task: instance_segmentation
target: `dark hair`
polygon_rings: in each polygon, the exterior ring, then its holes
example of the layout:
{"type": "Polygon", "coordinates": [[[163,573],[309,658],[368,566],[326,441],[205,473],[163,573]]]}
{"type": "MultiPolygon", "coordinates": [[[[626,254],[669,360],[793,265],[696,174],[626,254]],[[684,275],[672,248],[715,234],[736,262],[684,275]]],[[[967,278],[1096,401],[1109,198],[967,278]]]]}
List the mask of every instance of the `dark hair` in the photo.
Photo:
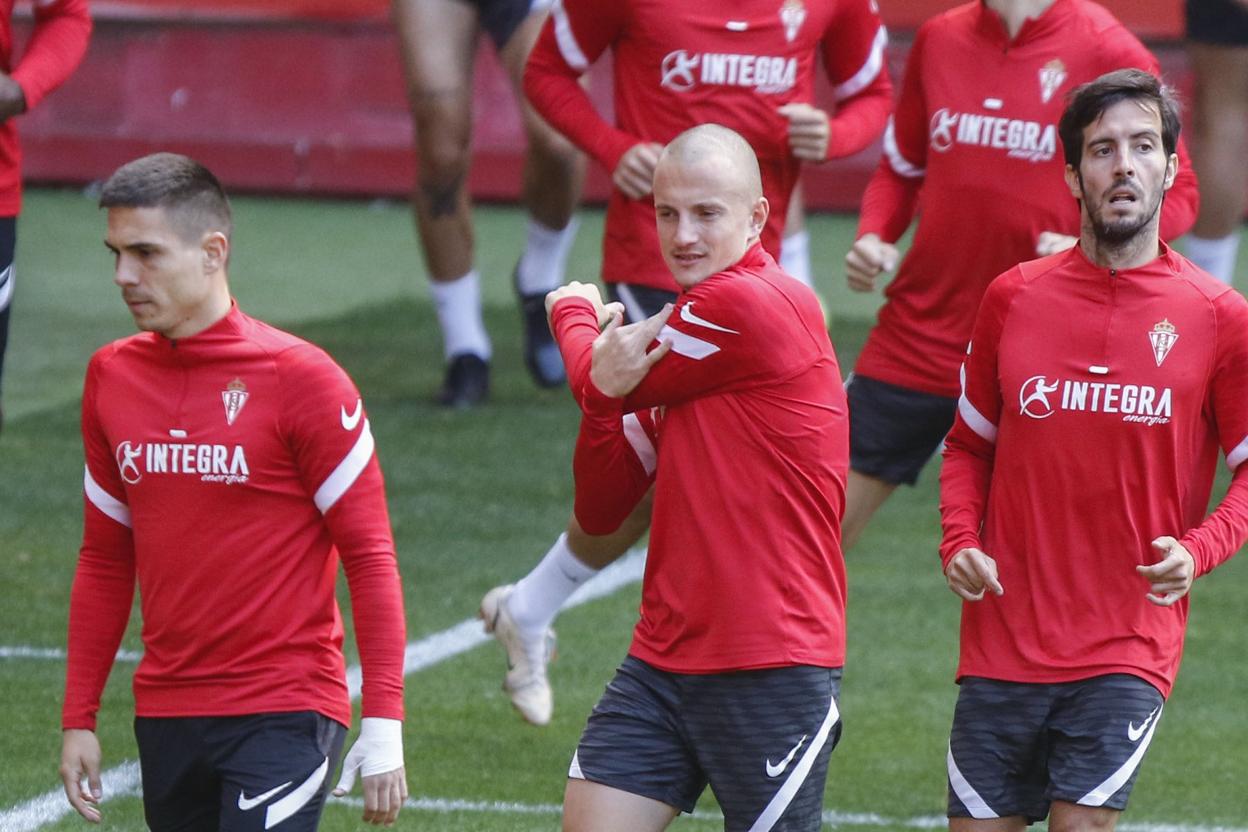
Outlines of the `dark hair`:
{"type": "Polygon", "coordinates": [[[114,172],[104,184],[99,201],[100,208],[162,208],[168,211],[171,223],[184,239],[196,240],[207,231],[221,231],[228,238],[232,231],[232,218],[229,202],[217,178],[205,167],[189,157],[172,153],[156,153],[129,162],[114,172]]]}
{"type": "Polygon", "coordinates": [[[1106,110],[1124,100],[1132,100],[1154,106],[1160,114],[1162,125],[1162,144],[1167,156],[1175,152],[1180,131],[1179,107],[1171,88],[1163,84],[1156,76],[1138,69],[1120,69],[1103,75],[1078,87],[1069,94],[1066,107],[1059,122],[1059,135],[1063,144],[1066,163],[1077,170],[1081,162],[1085,128],[1099,118],[1106,110]]]}

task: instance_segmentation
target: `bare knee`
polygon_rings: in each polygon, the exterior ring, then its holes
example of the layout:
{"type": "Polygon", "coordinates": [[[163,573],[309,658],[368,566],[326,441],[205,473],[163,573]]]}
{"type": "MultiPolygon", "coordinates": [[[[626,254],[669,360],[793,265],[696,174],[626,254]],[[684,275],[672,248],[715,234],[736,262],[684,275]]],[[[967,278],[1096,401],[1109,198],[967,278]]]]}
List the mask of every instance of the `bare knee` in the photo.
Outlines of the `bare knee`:
{"type": "Polygon", "coordinates": [[[1051,808],[1049,827],[1050,832],[1112,832],[1120,815],[1120,811],[1098,807],[1089,807],[1061,801],[1056,801],[1051,808]]]}

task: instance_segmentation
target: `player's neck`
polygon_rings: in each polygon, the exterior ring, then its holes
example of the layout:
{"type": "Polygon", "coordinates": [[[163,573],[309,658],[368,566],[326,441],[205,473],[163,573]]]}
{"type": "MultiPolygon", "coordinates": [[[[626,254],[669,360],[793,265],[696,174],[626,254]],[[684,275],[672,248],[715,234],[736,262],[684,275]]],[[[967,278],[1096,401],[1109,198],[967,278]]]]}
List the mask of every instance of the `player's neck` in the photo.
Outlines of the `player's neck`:
{"type": "Polygon", "coordinates": [[[984,0],[985,4],[1000,15],[1004,24],[1010,39],[1015,38],[1027,20],[1039,18],[1056,0],[984,0]]]}
{"type": "Polygon", "coordinates": [[[1158,224],[1155,220],[1137,234],[1123,242],[1111,242],[1098,238],[1089,220],[1085,216],[1081,232],[1080,246],[1086,257],[1094,264],[1102,268],[1117,270],[1133,269],[1146,265],[1158,257],[1161,251],[1158,224]]]}

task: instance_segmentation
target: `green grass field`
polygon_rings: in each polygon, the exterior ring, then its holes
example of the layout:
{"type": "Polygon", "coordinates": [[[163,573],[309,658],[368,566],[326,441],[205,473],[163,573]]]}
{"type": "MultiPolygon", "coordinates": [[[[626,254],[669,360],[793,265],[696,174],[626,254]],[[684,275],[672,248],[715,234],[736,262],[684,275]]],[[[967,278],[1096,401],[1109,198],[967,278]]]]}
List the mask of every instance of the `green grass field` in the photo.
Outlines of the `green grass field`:
{"type": "MultiPolygon", "coordinates": [[[[239,199],[232,284],[244,309],[324,345],[353,374],[366,399],[387,481],[406,594],[409,639],[419,641],[471,618],[485,589],[523,574],[562,528],[571,502],[570,459],[578,413],[566,391],[536,391],[524,374],[518,353],[519,321],[506,279],[520,244],[520,215],[511,209],[485,208],[478,215],[479,254],[496,354],[493,403],[480,411],[451,415],[429,404],[441,373],[440,345],[406,209],[402,205],[239,199]]],[[[5,391],[6,425],[0,437],[0,562],[6,578],[0,614],[0,648],[63,648],[67,599],[80,531],[82,462],[77,427],[77,396],[85,361],[95,346],[133,330],[111,280],[111,259],[102,245],[103,217],[90,200],[70,192],[32,192],[19,230],[18,291],[5,391]]],[[[838,815],[830,828],[892,830],[938,827],[944,806],[944,749],[954,698],[958,602],[945,587],[937,559],[936,465],[913,488],[899,492],[848,558],[850,649],[843,690],[844,739],[832,759],[826,808],[838,815]]],[[[567,765],[587,713],[626,650],[639,596],[636,583],[569,611],[560,620],[560,659],[551,669],[557,708],[551,726],[536,730],[517,719],[499,687],[505,662],[493,643],[474,648],[407,677],[406,754],[413,802],[400,817],[400,828],[430,830],[555,830],[567,765]]],[[[1248,653],[1244,646],[1248,566],[1241,557],[1198,582],[1184,667],[1121,827],[1154,832],[1248,832],[1248,707],[1248,653]]],[[[76,815],[20,826],[16,808],[56,791],[63,661],[0,652],[0,700],[6,705],[0,746],[0,829],[83,829],[76,815]]],[[[813,217],[813,255],[843,367],[851,367],[879,298],[852,296],[843,288],[838,264],[853,231],[852,218],[813,217]]],[[[128,663],[117,663],[99,721],[107,768],[135,759],[128,663]]],[[[601,215],[588,211],[575,249],[571,277],[596,276],[601,215]]],[[[140,801],[131,794],[105,803],[105,829],[143,829],[140,801]]],[[[322,828],[333,831],[360,828],[356,806],[330,804],[322,828]]],[[[674,829],[715,829],[714,804],[708,795],[699,808],[712,815],[679,820],[674,829]]],[[[132,625],[124,647],[139,650],[138,626],[132,625]]]]}

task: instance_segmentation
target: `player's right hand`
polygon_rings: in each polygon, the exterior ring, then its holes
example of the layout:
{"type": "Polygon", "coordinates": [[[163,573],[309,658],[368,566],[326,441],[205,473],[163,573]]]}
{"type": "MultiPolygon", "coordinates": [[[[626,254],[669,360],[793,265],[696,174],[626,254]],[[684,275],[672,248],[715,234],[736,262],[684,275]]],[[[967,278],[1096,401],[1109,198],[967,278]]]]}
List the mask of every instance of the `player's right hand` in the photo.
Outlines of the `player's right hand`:
{"type": "Polygon", "coordinates": [[[389,826],[394,823],[408,794],[402,745],[402,722],[396,719],[376,717],[363,717],[360,734],[344,759],[340,779],[333,791],[334,796],[341,797],[352,791],[357,774],[362,775],[364,798],[363,820],[368,823],[389,826]]]}
{"type": "Polygon", "coordinates": [[[621,316],[612,317],[593,344],[590,377],[593,384],[605,395],[616,398],[625,396],[638,386],[654,364],[670,350],[671,341],[661,341],[657,347],[648,350],[669,318],[673,307],[669,302],[653,316],[642,321],[621,326],[621,316]]]}
{"type": "Polygon", "coordinates": [[[625,152],[613,173],[613,184],[630,199],[641,199],[652,192],[654,174],[660,155],[664,147],[663,144],[642,142],[634,145],[625,152]]]}
{"type": "Polygon", "coordinates": [[[93,731],[82,729],[66,729],[63,733],[62,758],[60,772],[68,802],[86,821],[99,824],[101,816],[98,806],[103,797],[100,773],[101,753],[99,742],[93,731]]]}
{"type": "Polygon", "coordinates": [[[618,309],[619,313],[623,315],[623,307],[619,304],[604,304],[598,286],[592,283],[582,283],[578,281],[571,281],[567,284],[559,287],[547,294],[545,300],[545,306],[547,314],[548,326],[555,305],[560,301],[567,298],[580,298],[588,301],[593,305],[600,328],[604,327],[612,316],[612,309],[618,309]]]}
{"type": "Polygon", "coordinates": [[[882,240],[876,233],[866,233],[855,242],[845,257],[847,282],[850,289],[859,292],[870,292],[875,290],[875,278],[882,271],[891,271],[896,268],[900,254],[895,246],[882,240]]]}
{"type": "Polygon", "coordinates": [[[995,560],[978,548],[965,548],[958,551],[950,561],[945,570],[948,585],[953,592],[968,601],[980,601],[987,590],[998,596],[1004,595],[1004,590],[999,581],[995,560]]]}

